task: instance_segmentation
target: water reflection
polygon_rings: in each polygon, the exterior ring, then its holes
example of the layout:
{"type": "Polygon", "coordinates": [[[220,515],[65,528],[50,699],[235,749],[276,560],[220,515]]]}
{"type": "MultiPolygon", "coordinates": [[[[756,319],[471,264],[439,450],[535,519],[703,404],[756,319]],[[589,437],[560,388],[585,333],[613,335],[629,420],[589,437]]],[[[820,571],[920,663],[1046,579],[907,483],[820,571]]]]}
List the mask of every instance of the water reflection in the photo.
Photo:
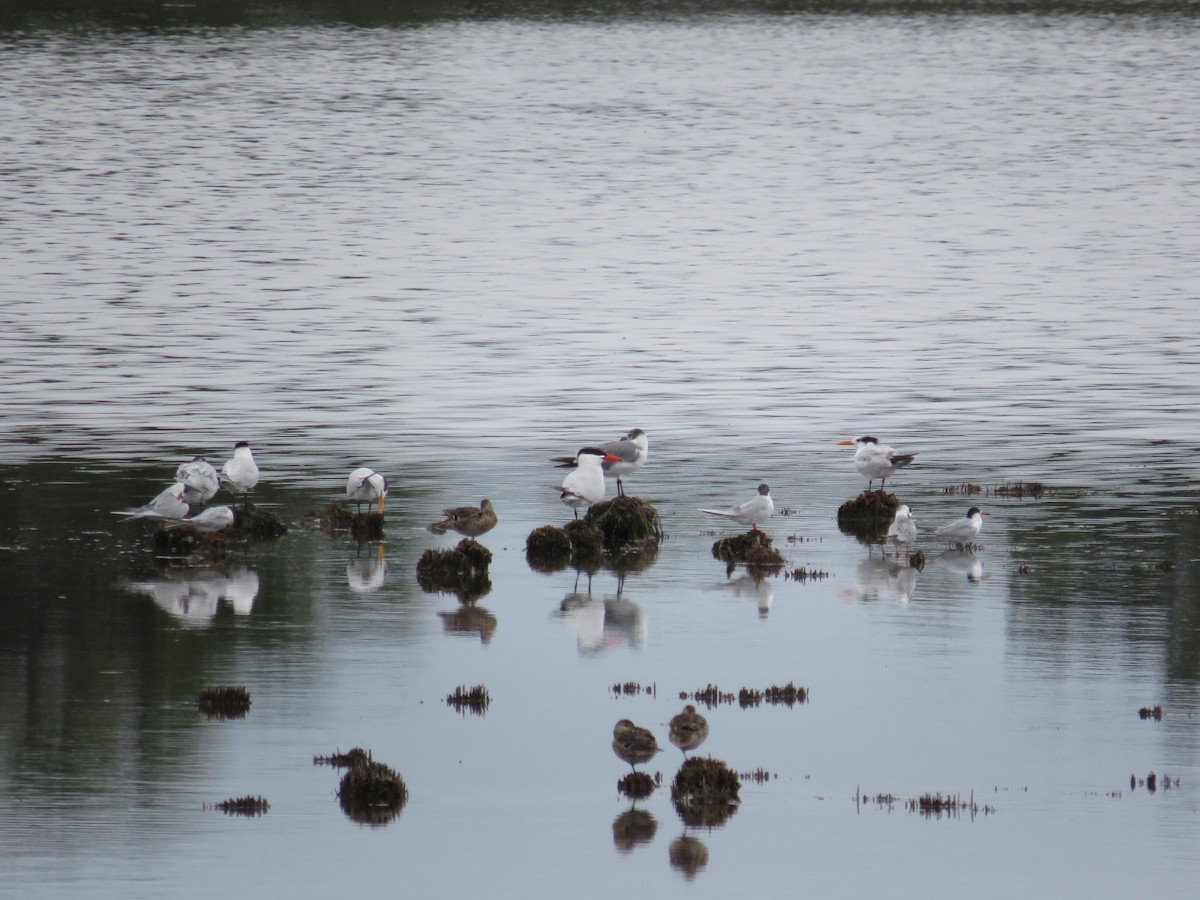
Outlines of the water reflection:
{"type": "Polygon", "coordinates": [[[766,577],[743,574],[736,578],[730,579],[717,585],[715,589],[729,591],[734,597],[750,599],[755,602],[760,618],[767,618],[774,598],[774,588],[772,579],[766,577]]]}
{"type": "Polygon", "coordinates": [[[359,547],[359,554],[346,563],[346,576],[349,589],[355,594],[368,594],[379,590],[385,584],[388,570],[383,543],[377,543],[372,551],[359,547]]]}
{"type": "Polygon", "coordinates": [[[467,603],[452,611],[439,611],[438,616],[442,619],[444,631],[449,634],[470,635],[478,635],[482,643],[486,644],[491,641],[497,626],[497,619],[489,610],[471,603],[467,603]]]}
{"type": "Polygon", "coordinates": [[[855,571],[855,585],[842,590],[841,595],[846,599],[871,602],[886,599],[906,603],[912,600],[920,572],[905,562],[899,562],[883,556],[877,558],[872,556],[858,562],[855,571]]]}
{"type": "Polygon", "coordinates": [[[638,846],[650,843],[657,833],[658,824],[652,813],[632,807],[619,815],[612,822],[613,844],[619,852],[628,853],[638,846]]]}
{"type": "Polygon", "coordinates": [[[596,597],[591,592],[591,578],[589,574],[587,591],[572,590],[565,595],[556,613],[576,635],[578,649],[581,654],[596,654],[624,645],[637,649],[643,648],[649,631],[644,613],[638,604],[623,596],[623,578],[618,580],[618,593],[604,597],[596,597]]]}
{"type": "Polygon", "coordinates": [[[672,868],[682,873],[688,881],[694,880],[699,872],[704,870],[708,864],[709,854],[707,846],[697,838],[686,833],[673,840],[668,850],[670,864],[672,868]]]}
{"type": "Polygon", "coordinates": [[[946,550],[933,558],[931,562],[934,567],[948,571],[973,583],[978,583],[984,578],[982,561],[971,550],[946,550]]]}
{"type": "Polygon", "coordinates": [[[229,571],[187,570],[156,579],[129,582],[124,585],[127,590],[151,598],[158,607],[190,627],[208,625],[216,616],[222,603],[228,605],[236,615],[250,615],[259,591],[259,575],[249,568],[237,568],[229,571]]]}

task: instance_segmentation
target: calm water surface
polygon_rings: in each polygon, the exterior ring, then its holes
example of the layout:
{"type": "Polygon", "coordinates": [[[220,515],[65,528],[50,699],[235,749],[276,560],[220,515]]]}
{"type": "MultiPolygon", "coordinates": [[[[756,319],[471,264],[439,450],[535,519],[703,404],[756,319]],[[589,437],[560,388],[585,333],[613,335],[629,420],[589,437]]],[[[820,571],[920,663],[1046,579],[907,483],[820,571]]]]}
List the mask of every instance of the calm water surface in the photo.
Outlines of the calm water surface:
{"type": "MultiPolygon", "coordinates": [[[[1200,869],[1200,461],[1200,320],[1196,300],[1200,184],[1194,151],[1200,96],[1200,31],[1175,17],[744,17],[654,20],[437,22],[418,27],[9,32],[0,51],[0,374],[0,847],[2,892],[23,896],[202,897],[267,891],[301,897],[402,890],[422,896],[792,895],[800,883],[814,896],[1190,896],[1200,869]],[[610,728],[624,716],[665,734],[682,692],[791,682],[813,692],[801,708],[711,708],[708,751],[740,771],[770,771],[721,828],[685,828],[663,787],[641,804],[654,826],[626,842],[610,728]],[[523,555],[530,530],[566,519],[548,459],[639,426],[650,434],[651,461],[627,486],[658,506],[668,537],[652,567],[626,574],[533,573],[523,555]],[[149,500],[193,454],[223,459],[238,439],[250,440],[264,474],[256,499],[293,523],[286,539],[233,551],[222,564],[181,574],[154,563],[145,530],[116,524],[109,511],[149,500]],[[868,432],[919,457],[890,484],[926,527],[957,517],[974,501],[990,513],[974,555],[923,543],[930,565],[914,574],[837,531],[835,509],[865,486],[836,442],[868,432]],[[425,548],[451,544],[423,530],[444,505],[494,501],[492,591],[471,608],[417,586],[414,565],[425,548]],[[696,508],[746,500],[765,479],[782,511],[767,528],[790,561],[829,577],[752,583],[710,557],[715,525],[696,508]],[[358,745],[403,773],[411,801],[387,827],[356,826],[336,805],[337,774],[312,758],[358,745]],[[386,541],[365,547],[302,526],[303,515],[328,506],[360,463],[391,476],[386,541]],[[209,683],[245,684],[254,702],[245,721],[205,722],[191,701],[209,683]],[[973,794],[992,813],[927,820],[902,804],[926,792],[973,794]],[[485,716],[458,715],[442,701],[456,686],[483,684],[494,699],[485,716]],[[248,793],[271,801],[262,819],[229,818],[204,806],[248,793]],[[997,486],[1041,481],[1042,499],[1004,499],[997,486]],[[654,684],[656,694],[615,698],[613,684],[654,684]],[[854,803],[857,792],[897,796],[892,809],[854,803]],[[1164,720],[1141,721],[1138,708],[1158,704],[1164,720]],[[1129,787],[1155,771],[1159,790],[1129,787]]],[[[670,782],[681,759],[671,747],[650,766],[670,782]]]]}

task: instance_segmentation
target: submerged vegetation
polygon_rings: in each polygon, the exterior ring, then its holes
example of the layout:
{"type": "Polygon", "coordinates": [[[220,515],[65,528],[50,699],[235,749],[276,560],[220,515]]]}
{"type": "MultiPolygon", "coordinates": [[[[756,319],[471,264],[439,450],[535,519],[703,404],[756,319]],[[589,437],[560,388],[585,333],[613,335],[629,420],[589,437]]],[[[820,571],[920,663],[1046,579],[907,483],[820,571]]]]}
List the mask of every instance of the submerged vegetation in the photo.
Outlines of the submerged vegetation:
{"type": "Polygon", "coordinates": [[[463,604],[472,602],[486,595],[492,589],[488,571],[492,556],[491,551],[473,539],[464,538],[454,548],[448,549],[429,548],[423,553],[417,564],[416,571],[418,583],[426,593],[440,592],[455,594],[463,604]]]}
{"type": "Polygon", "coordinates": [[[210,686],[202,689],[196,699],[198,709],[210,718],[223,719],[245,718],[250,708],[251,702],[250,695],[244,686],[210,686]]]}

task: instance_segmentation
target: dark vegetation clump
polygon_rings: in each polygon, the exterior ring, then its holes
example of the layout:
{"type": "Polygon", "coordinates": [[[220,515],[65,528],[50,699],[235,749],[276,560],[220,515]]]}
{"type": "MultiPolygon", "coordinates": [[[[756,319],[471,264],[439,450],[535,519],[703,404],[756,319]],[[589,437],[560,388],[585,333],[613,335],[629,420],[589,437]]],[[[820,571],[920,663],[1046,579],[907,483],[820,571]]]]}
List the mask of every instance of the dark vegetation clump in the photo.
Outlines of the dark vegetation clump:
{"type": "Polygon", "coordinates": [[[966,482],[961,484],[948,486],[942,489],[944,494],[958,495],[959,494],[969,496],[984,493],[984,487],[975,483],[966,482]]]}
{"type": "Polygon", "coordinates": [[[530,567],[538,572],[551,573],[564,569],[570,564],[573,552],[571,539],[565,529],[549,525],[536,528],[526,539],[526,559],[530,567]]]}
{"type": "Polygon", "coordinates": [[[940,818],[944,815],[956,816],[964,812],[973,816],[981,811],[985,815],[995,811],[992,807],[986,805],[980,806],[975,802],[973,791],[969,799],[965,800],[958,794],[944,796],[939,793],[927,793],[918,798],[906,801],[906,808],[911,812],[917,812],[928,818],[940,818]]]}
{"type": "Polygon", "coordinates": [[[377,511],[361,513],[351,511],[341,503],[333,503],[319,516],[320,528],[331,533],[348,532],[357,539],[366,541],[383,539],[384,516],[377,511]]]}
{"type": "Polygon", "coordinates": [[[633,681],[626,681],[628,682],[614,684],[611,691],[616,695],[636,696],[643,693],[652,696],[656,696],[656,684],[647,685],[645,686],[633,681]]]}
{"type": "Polygon", "coordinates": [[[878,543],[886,538],[888,529],[900,504],[895,494],[887,493],[882,490],[865,491],[853,500],[847,501],[838,508],[837,521],[839,530],[854,537],[862,543],[878,543]]]}
{"type": "Polygon", "coordinates": [[[210,686],[202,689],[197,698],[198,709],[209,717],[218,719],[245,718],[251,705],[251,697],[244,686],[210,686]]]}
{"type": "Polygon", "coordinates": [[[658,513],[653,505],[637,497],[619,496],[609,501],[604,501],[590,506],[583,521],[601,531],[604,549],[609,553],[616,553],[624,546],[649,540],[658,543],[663,535],[658,513]]]}
{"type": "Polygon", "coordinates": [[[672,782],[671,797],[676,810],[686,825],[694,827],[713,827],[724,823],[736,810],[740,785],[739,777],[725,762],[709,757],[691,757],[685,761],[672,782]]]}
{"type": "Polygon", "coordinates": [[[762,576],[779,573],[785,562],[781,554],[773,548],[771,538],[761,530],[752,530],[743,534],[718,540],[713,544],[712,551],[714,558],[724,561],[727,566],[727,574],[731,574],[738,564],[745,564],[749,573],[762,576]]]}
{"type": "Polygon", "coordinates": [[[751,781],[759,785],[766,783],[773,779],[777,779],[778,775],[770,772],[761,767],[753,771],[740,773],[739,777],[743,780],[747,781],[751,781]]]}
{"type": "Polygon", "coordinates": [[[187,528],[171,529],[162,528],[153,532],[152,543],[154,551],[161,556],[185,557],[190,556],[205,556],[211,559],[218,559],[225,556],[228,545],[228,539],[225,533],[202,534],[187,528]]]}
{"type": "Polygon", "coordinates": [[[472,539],[465,538],[452,549],[427,549],[418,562],[416,570],[418,582],[426,593],[440,592],[455,594],[462,603],[472,602],[490,592],[491,586],[488,570],[492,555],[488,549],[472,539]]]}
{"type": "Polygon", "coordinates": [[[215,804],[214,808],[228,815],[238,815],[250,817],[260,816],[269,811],[269,803],[265,798],[261,797],[244,796],[223,801],[215,804]]]}
{"type": "Polygon", "coordinates": [[[225,532],[230,538],[264,540],[277,538],[287,534],[287,526],[279,515],[258,508],[253,504],[248,502],[234,508],[234,524],[225,532]]]}
{"type": "Polygon", "coordinates": [[[733,704],[737,698],[733,693],[722,692],[716,685],[710,683],[705,688],[689,694],[681,691],[680,700],[691,700],[698,704],[702,704],[710,709],[722,704],[733,704]]]}
{"type": "Polygon", "coordinates": [[[339,750],[328,756],[315,756],[314,765],[326,765],[336,768],[350,768],[370,762],[371,758],[369,751],[356,747],[343,754],[339,750]]]}
{"type": "Polygon", "coordinates": [[[808,689],[803,687],[798,687],[789,681],[785,686],[769,686],[763,693],[763,698],[766,703],[773,705],[785,705],[789,707],[799,704],[807,703],[809,694],[808,689]]]}
{"type": "Polygon", "coordinates": [[[926,557],[923,551],[918,549],[912,552],[908,561],[910,567],[917,570],[919,572],[923,571],[926,564],[926,557]]]}
{"type": "Polygon", "coordinates": [[[647,773],[634,771],[621,778],[618,782],[617,787],[620,794],[632,800],[644,799],[652,794],[656,786],[654,778],[647,773]]]}
{"type": "Polygon", "coordinates": [[[1022,499],[1024,498],[1039,499],[1045,494],[1045,486],[1039,482],[1017,482],[1013,484],[1006,484],[995,487],[994,494],[1001,497],[1022,499]]]}
{"type": "Polygon", "coordinates": [[[1143,707],[1139,709],[1139,717],[1144,720],[1153,718],[1156,721],[1161,721],[1163,717],[1164,713],[1163,709],[1161,705],[1156,705],[1153,707],[1143,707]]]}
{"type": "Polygon", "coordinates": [[[784,573],[786,579],[798,581],[803,583],[809,580],[821,580],[829,577],[829,573],[822,570],[808,569],[804,567],[799,567],[795,569],[784,573]]]}
{"type": "Polygon", "coordinates": [[[338,800],[343,810],[350,819],[361,824],[378,825],[386,824],[398,816],[408,799],[407,788],[401,776],[385,764],[371,760],[368,753],[368,760],[350,767],[342,778],[338,791],[338,800]]]}
{"type": "Polygon", "coordinates": [[[586,518],[569,521],[563,528],[571,546],[571,561],[579,568],[597,567],[605,554],[604,537],[602,531],[586,518]]]}
{"type": "Polygon", "coordinates": [[[459,686],[446,699],[447,704],[454,707],[457,712],[464,714],[468,710],[474,714],[483,715],[490,704],[491,700],[490,695],[483,684],[470,688],[459,686]]]}

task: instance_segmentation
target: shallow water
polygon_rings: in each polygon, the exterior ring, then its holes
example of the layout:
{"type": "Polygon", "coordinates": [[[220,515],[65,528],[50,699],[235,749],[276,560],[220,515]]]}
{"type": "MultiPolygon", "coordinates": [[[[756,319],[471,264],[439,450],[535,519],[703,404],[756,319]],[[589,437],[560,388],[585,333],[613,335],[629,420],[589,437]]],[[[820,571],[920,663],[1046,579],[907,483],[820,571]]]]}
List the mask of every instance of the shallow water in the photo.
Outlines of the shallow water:
{"type": "MultiPolygon", "coordinates": [[[[741,16],[597,21],[455,21],[408,28],[299,27],[10,33],[0,57],[5,128],[0,201],[0,445],[0,788],[5,886],[25,896],[200,896],[269,889],[300,897],[405,888],[425,896],[609,895],[631,889],[742,895],[896,893],[996,896],[1189,895],[1196,871],[1200,638],[1197,579],[1200,340],[1194,237],[1200,214],[1193,146],[1200,38],[1187,20],[1143,18],[741,16]],[[803,707],[711,708],[707,753],[772,779],[744,784],[739,811],[719,829],[685,829],[662,786],[646,803],[654,835],[630,848],[620,838],[611,724],[627,716],[665,736],[682,692],[793,682],[812,691],[803,707]],[[637,426],[649,432],[652,461],[626,485],[658,507],[669,538],[645,571],[535,574],[523,557],[533,527],[566,521],[548,459],[637,426]],[[223,460],[237,439],[250,440],[264,475],[255,499],[293,523],[285,540],[237,550],[212,571],[170,575],[153,561],[144,529],[116,525],[109,511],[148,501],[193,454],[223,460]],[[919,456],[889,484],[929,528],[977,504],[990,513],[974,555],[923,543],[930,564],[916,575],[837,531],[834,511],[865,486],[836,442],[866,432],[919,456]],[[489,593],[471,610],[419,588],[413,572],[439,509],[489,496],[499,510],[489,593]],[[745,499],[767,480],[781,512],[766,528],[790,562],[829,577],[749,583],[710,556],[713,537],[733,532],[696,511],[745,499]],[[337,774],[312,758],[359,745],[403,773],[411,800],[386,828],[353,825],[336,805],[337,774]],[[388,472],[392,483],[383,549],[302,527],[303,514],[327,507],[360,463],[388,472]],[[254,702],[245,721],[205,722],[191,700],[208,683],[245,684],[254,702]],[[903,807],[925,791],[973,796],[989,813],[929,820],[903,807]],[[494,700],[484,716],[457,715],[442,701],[457,686],[483,683],[494,700]],[[203,808],[245,793],[267,797],[271,812],[249,821],[203,808]],[[1024,480],[1047,486],[1041,499],[1004,499],[996,488],[1024,480]],[[626,680],[656,686],[654,695],[613,696],[626,680]],[[691,871],[678,854],[698,840],[705,865],[691,871]],[[899,798],[891,809],[854,801],[883,792],[899,798]],[[1160,790],[1129,786],[1155,771],[1160,790]],[[1137,717],[1161,703],[1161,723],[1137,717]]],[[[651,764],[669,783],[681,759],[670,747],[651,764]]]]}

